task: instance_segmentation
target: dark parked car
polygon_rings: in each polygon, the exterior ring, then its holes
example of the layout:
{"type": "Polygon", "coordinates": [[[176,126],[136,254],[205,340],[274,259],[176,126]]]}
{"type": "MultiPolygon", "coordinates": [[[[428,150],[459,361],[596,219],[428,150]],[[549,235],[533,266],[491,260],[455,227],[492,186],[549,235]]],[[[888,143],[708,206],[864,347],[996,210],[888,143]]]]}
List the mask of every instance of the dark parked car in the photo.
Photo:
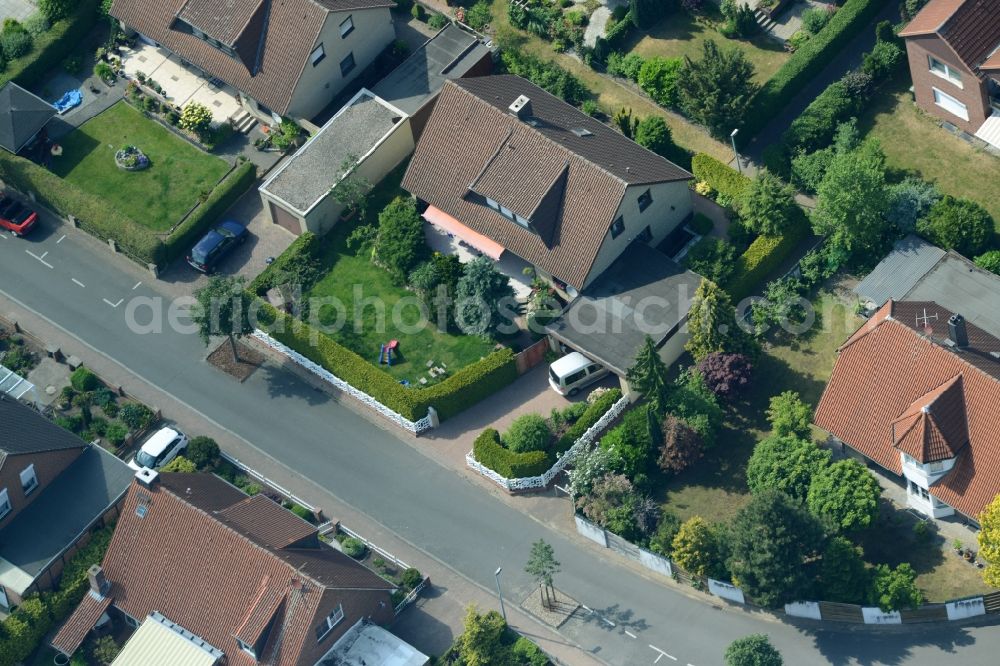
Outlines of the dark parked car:
{"type": "Polygon", "coordinates": [[[226,220],[205,234],[192,249],[187,257],[188,263],[197,270],[206,273],[211,273],[217,263],[235,246],[244,242],[249,234],[244,225],[232,220],[226,220]]]}
{"type": "Polygon", "coordinates": [[[0,228],[7,230],[18,236],[22,236],[28,232],[34,225],[38,218],[37,213],[33,211],[19,202],[4,195],[0,195],[0,228]]]}

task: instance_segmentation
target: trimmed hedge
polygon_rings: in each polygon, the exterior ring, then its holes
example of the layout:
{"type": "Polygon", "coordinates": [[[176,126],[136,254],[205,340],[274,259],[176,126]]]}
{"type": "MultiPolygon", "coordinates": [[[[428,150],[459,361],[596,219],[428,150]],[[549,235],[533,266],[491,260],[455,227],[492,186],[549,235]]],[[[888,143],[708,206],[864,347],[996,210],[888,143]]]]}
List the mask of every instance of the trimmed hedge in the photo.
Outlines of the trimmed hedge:
{"type": "Polygon", "coordinates": [[[30,87],[39,81],[51,70],[59,66],[79,45],[84,36],[89,32],[96,22],[100,0],[78,0],[77,7],[70,16],[54,23],[49,30],[34,38],[32,51],[21,57],[7,63],[6,71],[0,72],[0,86],[12,80],[23,87],[30,87]]]}
{"type": "Polygon", "coordinates": [[[548,454],[544,451],[533,451],[522,453],[516,453],[509,450],[501,444],[499,433],[494,429],[490,428],[483,431],[475,440],[473,446],[474,458],[481,464],[508,479],[536,476],[546,471],[553,464],[548,454]]]}
{"type": "Polygon", "coordinates": [[[313,232],[304,232],[269,265],[249,284],[248,289],[251,293],[257,296],[263,296],[267,291],[275,286],[274,281],[275,276],[287,266],[295,261],[301,256],[314,257],[319,249],[319,239],[313,232]]]}
{"type": "Polygon", "coordinates": [[[256,166],[248,161],[239,165],[214,187],[209,197],[164,240],[163,260],[169,262],[185,252],[194,241],[203,234],[208,227],[217,222],[222,215],[239,197],[243,195],[256,179],[256,166]]]}
{"type": "Polygon", "coordinates": [[[577,421],[560,437],[554,448],[554,452],[558,454],[567,450],[614,405],[622,396],[622,390],[612,389],[601,395],[591,404],[587,408],[577,421]]]}
{"type": "Polygon", "coordinates": [[[769,275],[781,264],[810,231],[803,212],[802,218],[789,232],[781,236],[758,236],[743,254],[739,257],[734,275],[727,283],[726,289],[736,303],[755,292],[769,275]]]}
{"type": "Polygon", "coordinates": [[[626,13],[621,20],[614,24],[607,30],[605,35],[597,37],[593,49],[593,56],[596,61],[605,64],[609,54],[621,44],[634,27],[632,10],[630,9],[626,13]]]}
{"type": "Polygon", "coordinates": [[[425,416],[429,407],[434,406],[442,421],[457,414],[513,382],[518,377],[514,352],[508,348],[494,352],[483,359],[458,371],[440,383],[427,388],[412,388],[401,385],[392,377],[331,338],[285,313],[281,313],[263,301],[260,305],[262,318],[275,321],[270,335],[348,383],[409,420],[417,420],[425,416]],[[280,321],[284,330],[276,330],[280,321]]]}
{"type": "Polygon", "coordinates": [[[858,34],[885,5],[884,0],[846,0],[842,7],[838,10],[823,29],[803,44],[766,83],[754,97],[745,115],[746,120],[738,137],[741,144],[745,145],[758,133],[812,80],[827,66],[836,53],[858,34]]]}
{"type": "Polygon", "coordinates": [[[707,182],[712,188],[732,201],[739,201],[751,184],[751,179],[720,161],[704,153],[698,153],[692,159],[692,172],[698,181],[707,182]]]}

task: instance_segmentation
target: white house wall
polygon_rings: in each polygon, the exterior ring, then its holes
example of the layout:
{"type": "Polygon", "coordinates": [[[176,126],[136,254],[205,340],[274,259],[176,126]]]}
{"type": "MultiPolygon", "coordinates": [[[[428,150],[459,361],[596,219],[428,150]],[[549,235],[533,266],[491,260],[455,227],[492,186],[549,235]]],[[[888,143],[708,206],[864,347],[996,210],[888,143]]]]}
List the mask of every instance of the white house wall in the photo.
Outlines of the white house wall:
{"type": "Polygon", "coordinates": [[[620,215],[624,218],[625,229],[617,238],[612,239],[609,229],[588,276],[586,286],[602,274],[624,251],[632,240],[648,225],[652,233],[651,246],[656,246],[692,212],[691,193],[686,181],[645,185],[635,185],[627,188],[619,208],[609,224],[620,215]],[[640,213],[638,206],[638,197],[648,189],[651,191],[652,204],[640,213]]]}

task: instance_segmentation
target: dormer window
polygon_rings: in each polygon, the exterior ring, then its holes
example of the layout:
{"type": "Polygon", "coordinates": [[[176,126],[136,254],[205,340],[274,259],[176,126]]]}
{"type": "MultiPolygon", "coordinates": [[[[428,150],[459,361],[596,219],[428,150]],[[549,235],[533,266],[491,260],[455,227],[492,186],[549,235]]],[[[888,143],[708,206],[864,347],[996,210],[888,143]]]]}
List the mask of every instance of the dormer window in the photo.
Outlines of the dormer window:
{"type": "Polygon", "coordinates": [[[254,646],[246,644],[241,639],[237,639],[238,646],[246,653],[256,660],[257,656],[254,646]]]}
{"type": "Polygon", "coordinates": [[[26,497],[39,486],[33,464],[31,464],[20,473],[20,477],[23,493],[26,497]]]}
{"type": "Polygon", "coordinates": [[[513,211],[501,205],[494,200],[487,197],[484,198],[487,206],[497,212],[504,217],[509,220],[528,230],[533,230],[531,226],[530,220],[513,212],[513,211]]]}
{"type": "Polygon", "coordinates": [[[9,498],[8,492],[6,488],[0,490],[0,519],[1,519],[11,512],[12,508],[9,498]]]}
{"type": "Polygon", "coordinates": [[[321,642],[333,628],[343,620],[344,614],[342,604],[338,604],[337,608],[332,612],[317,626],[315,630],[317,642],[321,642]]]}

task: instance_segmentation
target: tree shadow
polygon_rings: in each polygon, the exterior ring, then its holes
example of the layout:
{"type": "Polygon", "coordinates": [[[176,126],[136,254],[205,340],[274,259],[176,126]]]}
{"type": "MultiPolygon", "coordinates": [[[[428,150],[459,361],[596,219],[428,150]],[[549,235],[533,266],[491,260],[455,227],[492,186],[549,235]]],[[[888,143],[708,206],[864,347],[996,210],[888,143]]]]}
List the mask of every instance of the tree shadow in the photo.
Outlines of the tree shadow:
{"type": "MultiPolygon", "coordinates": [[[[870,664],[874,663],[892,665],[907,663],[911,659],[915,648],[935,647],[954,656],[957,662],[959,648],[972,646],[976,641],[967,628],[958,629],[944,625],[924,625],[920,631],[886,631],[884,627],[873,628],[870,632],[863,629],[855,631],[820,631],[813,633],[814,646],[831,666],[846,666],[850,664],[870,664]]],[[[951,663],[949,659],[943,658],[936,663],[951,663]]]]}
{"type": "Polygon", "coordinates": [[[597,626],[609,632],[618,631],[626,628],[637,631],[644,631],[650,627],[644,618],[636,618],[632,609],[622,609],[619,603],[602,608],[596,608],[588,613],[585,608],[580,615],[583,622],[597,626]],[[608,620],[614,624],[609,624],[608,620]]]}
{"type": "Polygon", "coordinates": [[[334,400],[332,396],[316,386],[311,385],[300,378],[289,368],[283,366],[266,363],[255,372],[265,383],[270,398],[292,398],[304,401],[311,406],[326,404],[334,400]]]}

